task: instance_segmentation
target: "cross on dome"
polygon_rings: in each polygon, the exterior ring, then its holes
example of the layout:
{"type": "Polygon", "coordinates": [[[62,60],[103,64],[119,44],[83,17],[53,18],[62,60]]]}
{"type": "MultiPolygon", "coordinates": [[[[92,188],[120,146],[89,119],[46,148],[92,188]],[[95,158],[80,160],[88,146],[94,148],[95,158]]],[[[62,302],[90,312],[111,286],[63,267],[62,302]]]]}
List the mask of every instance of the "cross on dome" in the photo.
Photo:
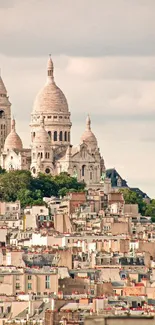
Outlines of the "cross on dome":
{"type": "Polygon", "coordinates": [[[49,58],[47,64],[47,81],[50,82],[54,80],[53,72],[54,70],[53,62],[51,56],[51,55],[50,53],[49,58]]]}
{"type": "Polygon", "coordinates": [[[88,113],[86,120],[86,130],[91,130],[91,120],[89,115],[88,113]]]}

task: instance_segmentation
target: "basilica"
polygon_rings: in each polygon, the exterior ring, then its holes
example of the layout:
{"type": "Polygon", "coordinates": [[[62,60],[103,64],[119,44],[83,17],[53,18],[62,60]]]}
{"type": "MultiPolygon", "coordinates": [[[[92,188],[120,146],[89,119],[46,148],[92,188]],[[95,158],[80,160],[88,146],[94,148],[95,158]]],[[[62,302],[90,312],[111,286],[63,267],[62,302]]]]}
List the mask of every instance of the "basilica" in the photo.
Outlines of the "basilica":
{"type": "Polygon", "coordinates": [[[101,182],[101,178],[105,171],[104,161],[100,153],[97,140],[91,128],[91,118],[87,116],[85,129],[79,141],[79,145],[75,147],[71,143],[71,129],[72,125],[67,100],[60,88],[56,84],[54,78],[54,70],[52,58],[49,57],[47,65],[47,79],[45,84],[36,96],[31,115],[30,129],[31,135],[31,143],[29,149],[23,147],[22,141],[16,131],[15,119],[11,119],[11,104],[8,97],[6,88],[1,77],[0,78],[0,143],[1,167],[7,170],[30,170],[34,177],[41,173],[56,175],[62,172],[66,172],[72,176],[76,177],[80,181],[84,181],[89,186],[93,187],[98,187],[101,182]]]}

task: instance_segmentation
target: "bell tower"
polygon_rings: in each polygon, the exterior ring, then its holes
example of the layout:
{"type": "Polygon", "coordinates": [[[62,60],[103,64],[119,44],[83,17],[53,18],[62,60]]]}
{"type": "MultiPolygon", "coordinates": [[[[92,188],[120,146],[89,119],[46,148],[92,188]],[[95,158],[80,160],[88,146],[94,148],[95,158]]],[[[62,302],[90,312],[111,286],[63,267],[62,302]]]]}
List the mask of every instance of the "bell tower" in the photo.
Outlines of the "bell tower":
{"type": "Polygon", "coordinates": [[[5,140],[8,134],[10,133],[11,129],[11,104],[8,97],[6,88],[0,74],[0,153],[3,151],[5,140]]]}

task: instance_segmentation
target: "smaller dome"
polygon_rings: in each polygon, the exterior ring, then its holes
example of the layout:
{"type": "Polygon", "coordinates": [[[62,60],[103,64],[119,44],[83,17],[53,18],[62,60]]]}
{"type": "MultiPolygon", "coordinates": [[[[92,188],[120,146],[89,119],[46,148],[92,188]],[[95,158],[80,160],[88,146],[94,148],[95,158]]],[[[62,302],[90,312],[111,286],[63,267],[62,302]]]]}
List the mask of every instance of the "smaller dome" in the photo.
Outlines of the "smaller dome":
{"type": "Polygon", "coordinates": [[[4,151],[13,150],[17,150],[19,151],[23,149],[23,145],[21,140],[19,136],[16,132],[15,125],[15,121],[13,118],[12,122],[11,131],[8,135],[5,141],[4,147],[4,151]]]}
{"type": "Polygon", "coordinates": [[[44,119],[43,114],[40,119],[40,126],[36,132],[33,143],[36,145],[50,145],[50,138],[47,131],[45,130],[44,123],[44,119]]]}
{"type": "Polygon", "coordinates": [[[94,150],[98,147],[97,140],[94,134],[91,130],[91,121],[89,116],[87,116],[86,123],[86,129],[83,134],[81,138],[81,143],[83,142],[87,144],[89,148],[89,149],[94,150]]]}

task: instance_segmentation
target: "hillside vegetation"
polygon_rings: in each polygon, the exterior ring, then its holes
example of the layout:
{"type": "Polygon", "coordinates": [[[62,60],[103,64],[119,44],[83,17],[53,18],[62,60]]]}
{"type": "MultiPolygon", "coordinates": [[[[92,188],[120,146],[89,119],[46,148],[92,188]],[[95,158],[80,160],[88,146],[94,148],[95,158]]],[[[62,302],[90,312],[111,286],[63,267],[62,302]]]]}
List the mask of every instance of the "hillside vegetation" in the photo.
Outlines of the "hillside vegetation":
{"type": "Polygon", "coordinates": [[[66,173],[61,173],[60,175],[54,176],[49,175],[39,174],[37,178],[32,178],[30,171],[25,171],[21,170],[5,172],[7,171],[0,169],[0,201],[13,201],[20,200],[22,208],[28,205],[38,205],[43,204],[43,197],[60,196],[65,196],[68,192],[73,191],[83,191],[86,184],[78,182],[76,178],[70,176],[66,173]]]}

